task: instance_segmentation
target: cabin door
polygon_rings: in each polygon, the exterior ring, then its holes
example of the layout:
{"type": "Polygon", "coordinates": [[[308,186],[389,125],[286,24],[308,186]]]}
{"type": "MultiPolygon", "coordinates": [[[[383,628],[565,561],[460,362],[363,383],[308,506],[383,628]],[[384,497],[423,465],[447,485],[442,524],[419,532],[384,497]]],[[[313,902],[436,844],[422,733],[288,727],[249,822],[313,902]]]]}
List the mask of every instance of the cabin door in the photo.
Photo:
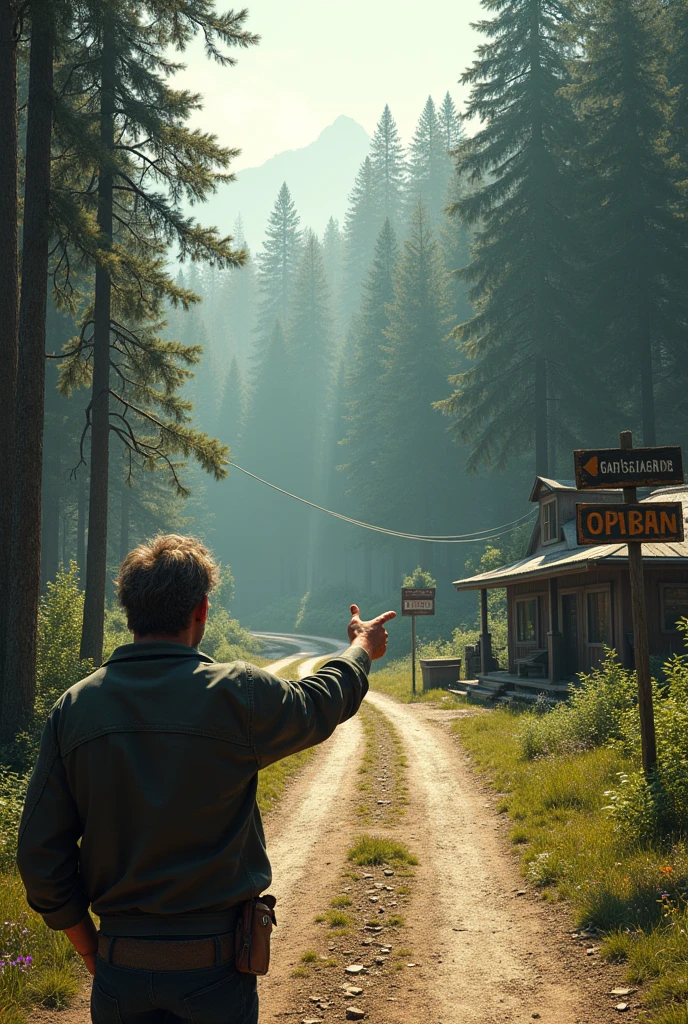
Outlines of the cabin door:
{"type": "Polygon", "coordinates": [[[562,622],[564,675],[573,677],[579,670],[579,638],[578,615],[578,595],[574,593],[562,594],[562,622]]]}

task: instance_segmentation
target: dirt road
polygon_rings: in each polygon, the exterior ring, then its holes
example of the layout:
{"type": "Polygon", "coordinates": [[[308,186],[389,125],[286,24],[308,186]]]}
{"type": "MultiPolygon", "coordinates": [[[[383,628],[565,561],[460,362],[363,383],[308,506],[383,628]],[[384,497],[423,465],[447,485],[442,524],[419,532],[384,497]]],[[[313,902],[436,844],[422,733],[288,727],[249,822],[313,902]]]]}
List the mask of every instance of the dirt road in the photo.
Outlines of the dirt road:
{"type": "MultiPolygon", "coordinates": [[[[289,1021],[328,1024],[344,1020],[351,1005],[371,1024],[489,1024],[542,1020],[544,1024],[596,1024],[617,1018],[610,989],[623,983],[622,969],[605,966],[588,949],[590,942],[573,939],[566,907],[550,907],[524,884],[508,841],[509,820],[495,810],[496,795],[479,784],[449,727],[454,717],[475,711],[445,711],[427,704],[403,705],[371,690],[360,715],[342,727],[320,748],[264,824],[274,875],[272,890],[279,899],[271,974],[260,980],[261,1022],[289,1021]],[[355,869],[347,859],[347,849],[364,832],[399,842],[419,858],[419,866],[406,871],[381,866],[355,869]],[[347,926],[338,929],[327,926],[331,906],[346,907],[347,926]],[[345,968],[357,964],[354,979],[345,968]]],[[[298,659],[300,676],[311,672],[320,657],[343,646],[329,639],[271,636],[277,669],[298,659]]],[[[84,992],[76,1006],[61,1014],[34,1014],[34,1023],[86,1024],[87,1006],[84,992]]],[[[634,1008],[624,1016],[631,1021],[637,1016],[634,1008]]]]}
{"type": "MultiPolygon", "coordinates": [[[[413,949],[412,982],[402,970],[402,995],[389,996],[399,988],[399,975],[392,985],[384,974],[364,994],[366,1019],[392,1024],[423,1020],[424,1024],[462,1024],[541,1019],[550,1024],[579,1024],[609,1020],[616,1016],[610,989],[621,982],[621,974],[587,955],[588,944],[572,939],[565,908],[550,908],[526,888],[506,839],[509,823],[495,811],[496,799],[478,784],[448,726],[453,717],[467,712],[445,712],[428,705],[404,705],[371,691],[366,701],[386,718],[401,739],[408,764],[408,809],[389,833],[409,847],[419,858],[413,895],[406,914],[403,943],[413,949]]],[[[301,951],[323,945],[322,930],[314,926],[314,916],[328,906],[329,895],[341,889],[347,849],[359,828],[351,792],[356,766],[351,722],[321,749],[274,819],[267,823],[267,837],[285,929],[275,948],[274,972],[261,986],[262,1020],[343,1020],[342,1008],[326,999],[312,1011],[308,1006],[324,988],[325,973],[314,974],[308,982],[297,982],[291,977],[301,951]],[[321,837],[309,814],[317,807],[320,820],[327,823],[321,837]],[[330,779],[340,779],[334,805],[330,779]]],[[[300,676],[313,670],[315,657],[301,663],[300,676]]],[[[354,939],[343,942],[352,947],[350,959],[360,959],[354,939]]]]}

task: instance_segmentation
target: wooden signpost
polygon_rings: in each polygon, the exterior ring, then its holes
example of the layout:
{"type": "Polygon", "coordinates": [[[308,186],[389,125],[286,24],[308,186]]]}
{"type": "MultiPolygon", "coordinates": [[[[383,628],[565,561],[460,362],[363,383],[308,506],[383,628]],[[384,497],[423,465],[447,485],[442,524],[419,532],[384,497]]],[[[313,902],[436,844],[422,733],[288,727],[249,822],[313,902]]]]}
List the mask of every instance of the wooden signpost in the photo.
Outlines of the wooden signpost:
{"type": "Polygon", "coordinates": [[[633,449],[631,431],[620,433],[620,449],[575,451],[574,455],[577,489],[623,488],[624,504],[577,504],[577,538],[580,545],[596,545],[622,542],[627,544],[634,633],[635,662],[638,684],[643,769],[649,775],[656,767],[656,749],[642,553],[641,543],[684,541],[683,507],[680,502],[655,502],[637,503],[637,487],[683,483],[682,453],[680,447],[633,449]]]}
{"type": "Polygon", "coordinates": [[[436,588],[402,588],[402,616],[412,616],[412,694],[416,695],[416,642],[415,621],[417,615],[435,615],[436,588]]]}

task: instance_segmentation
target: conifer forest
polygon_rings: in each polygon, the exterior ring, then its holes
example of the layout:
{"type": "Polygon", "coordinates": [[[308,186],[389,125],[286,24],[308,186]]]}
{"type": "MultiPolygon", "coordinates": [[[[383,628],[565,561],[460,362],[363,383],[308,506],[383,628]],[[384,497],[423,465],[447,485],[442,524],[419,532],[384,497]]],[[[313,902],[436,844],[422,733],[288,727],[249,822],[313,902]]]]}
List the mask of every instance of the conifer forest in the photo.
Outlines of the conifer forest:
{"type": "MultiPolygon", "coordinates": [[[[571,478],[574,447],[614,445],[622,427],[646,445],[688,442],[688,0],[483,0],[473,62],[446,69],[446,89],[430,96],[418,74],[416,128],[403,134],[381,79],[378,117],[341,207],[334,194],[330,219],[311,224],[297,202],[300,182],[284,174],[260,230],[246,231],[250,211],[233,205],[231,219],[216,216],[243,183],[232,167],[245,140],[197,127],[204,96],[178,83],[188,47],[199,44],[231,96],[236,69],[255,58],[265,29],[250,11],[226,11],[218,0],[0,0],[0,401],[4,434],[0,454],[0,664],[3,743],[27,726],[35,703],[41,599],[59,579],[70,579],[81,595],[78,660],[100,663],[115,621],[113,576],[129,548],[158,532],[192,532],[207,541],[227,569],[222,599],[246,629],[331,633],[352,599],[373,612],[398,603],[402,579],[419,566],[438,581],[438,628],[475,620],[474,599],[456,594],[450,584],[483,555],[489,531],[525,518],[534,477],[571,478]]],[[[517,544],[511,533],[494,543],[517,544]]]]}

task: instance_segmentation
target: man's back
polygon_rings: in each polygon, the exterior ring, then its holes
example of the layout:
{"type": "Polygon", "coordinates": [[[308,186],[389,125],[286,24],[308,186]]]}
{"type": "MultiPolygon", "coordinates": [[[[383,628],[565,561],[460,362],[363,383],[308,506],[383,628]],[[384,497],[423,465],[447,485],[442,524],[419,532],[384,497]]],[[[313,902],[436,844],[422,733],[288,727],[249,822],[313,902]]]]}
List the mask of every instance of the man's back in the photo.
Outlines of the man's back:
{"type": "MultiPolygon", "coordinates": [[[[196,539],[167,534],[137,548],[122,562],[116,588],[135,642],[118,648],[104,666],[66,692],[51,711],[28,792],[19,834],[18,862],[30,904],[52,929],[64,930],[93,976],[92,1011],[93,1024],[170,1024],[177,1018],[200,1024],[256,1024],[258,1015],[256,978],[235,964],[234,930],[253,900],[269,886],[271,874],[256,797],[258,769],[328,738],[339,723],[355,715],[365,694],[371,660],[384,654],[387,636],[384,626],[393,611],[365,624],[352,604],[348,630],[351,647],[308,679],[290,683],[246,663],[217,664],[198,651],[208,615],[208,596],[220,575],[208,549],[196,539]],[[88,908],[101,917],[98,935],[88,908]]],[[[241,925],[242,949],[250,947],[250,931],[241,925]]]]}
{"type": "Polygon", "coordinates": [[[339,723],[356,712],[367,689],[368,655],[360,648],[351,648],[342,658],[328,663],[317,675],[294,684],[245,663],[217,664],[193,648],[174,643],[154,642],[120,646],[103,667],[65,693],[53,710],[28,798],[20,836],[19,861],[34,908],[53,917],[56,927],[69,927],[73,914],[83,914],[85,897],[109,934],[158,934],[162,925],[180,934],[215,934],[230,908],[265,891],[272,879],[256,797],[258,768],[328,738],[339,723]],[[77,865],[71,840],[74,829],[82,835],[77,865]],[[54,877],[63,879],[57,893],[54,877]],[[72,824],[65,837],[65,820],[72,824]]]}

